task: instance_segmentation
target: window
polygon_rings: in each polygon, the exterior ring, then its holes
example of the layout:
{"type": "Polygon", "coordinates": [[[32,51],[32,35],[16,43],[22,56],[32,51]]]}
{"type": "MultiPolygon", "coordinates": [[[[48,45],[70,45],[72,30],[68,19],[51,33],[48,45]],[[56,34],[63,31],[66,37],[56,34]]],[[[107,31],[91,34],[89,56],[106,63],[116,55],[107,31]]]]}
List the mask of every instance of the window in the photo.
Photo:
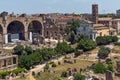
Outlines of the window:
{"type": "Polygon", "coordinates": [[[83,27],[83,30],[86,31],[86,27],[83,27]]]}
{"type": "Polygon", "coordinates": [[[47,35],[48,37],[49,33],[47,30],[47,35]]]}
{"type": "Polygon", "coordinates": [[[17,58],[13,57],[13,64],[16,64],[16,59],[17,58]]]}
{"type": "Polygon", "coordinates": [[[92,39],[92,33],[90,36],[90,39],[92,39]]]}

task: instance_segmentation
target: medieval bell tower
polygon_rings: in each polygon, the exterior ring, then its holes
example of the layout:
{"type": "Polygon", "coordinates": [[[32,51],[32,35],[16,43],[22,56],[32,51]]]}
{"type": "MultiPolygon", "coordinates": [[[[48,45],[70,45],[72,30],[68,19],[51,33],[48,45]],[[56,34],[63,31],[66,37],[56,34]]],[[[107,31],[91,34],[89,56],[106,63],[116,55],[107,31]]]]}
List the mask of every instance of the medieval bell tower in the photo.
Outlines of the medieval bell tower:
{"type": "Polygon", "coordinates": [[[92,19],[93,23],[97,24],[98,22],[98,4],[92,4],[92,19]]]}

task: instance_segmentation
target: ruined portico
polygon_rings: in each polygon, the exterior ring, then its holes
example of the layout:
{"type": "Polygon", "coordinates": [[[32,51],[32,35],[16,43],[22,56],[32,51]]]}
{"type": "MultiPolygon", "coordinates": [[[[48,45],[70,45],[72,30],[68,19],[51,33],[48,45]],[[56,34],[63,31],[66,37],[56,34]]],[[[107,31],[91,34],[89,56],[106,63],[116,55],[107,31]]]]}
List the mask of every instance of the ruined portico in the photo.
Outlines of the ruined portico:
{"type": "Polygon", "coordinates": [[[1,13],[3,14],[0,18],[0,33],[2,37],[1,38],[3,42],[4,44],[5,42],[5,44],[9,42],[8,37],[13,34],[17,34],[16,33],[20,36],[22,36],[24,37],[20,39],[22,40],[26,40],[26,41],[30,40],[30,36],[29,38],[30,32],[32,32],[30,33],[36,32],[43,36],[44,36],[44,31],[43,22],[41,17],[31,16],[33,17],[29,16],[28,17],[22,16],[9,16],[4,14],[6,13],[1,13]],[[20,28],[21,27],[23,28],[20,28]]]}

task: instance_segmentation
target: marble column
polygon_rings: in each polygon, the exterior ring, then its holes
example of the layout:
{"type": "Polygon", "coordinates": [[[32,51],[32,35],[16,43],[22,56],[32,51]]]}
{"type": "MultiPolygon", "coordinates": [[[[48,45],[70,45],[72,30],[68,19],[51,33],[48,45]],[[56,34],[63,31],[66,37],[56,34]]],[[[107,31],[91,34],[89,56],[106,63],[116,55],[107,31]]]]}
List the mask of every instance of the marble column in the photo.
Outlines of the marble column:
{"type": "Polygon", "coordinates": [[[29,39],[31,43],[32,41],[32,32],[29,33],[29,39]]]}
{"type": "Polygon", "coordinates": [[[9,43],[8,42],[8,34],[5,34],[5,44],[9,43]]]}

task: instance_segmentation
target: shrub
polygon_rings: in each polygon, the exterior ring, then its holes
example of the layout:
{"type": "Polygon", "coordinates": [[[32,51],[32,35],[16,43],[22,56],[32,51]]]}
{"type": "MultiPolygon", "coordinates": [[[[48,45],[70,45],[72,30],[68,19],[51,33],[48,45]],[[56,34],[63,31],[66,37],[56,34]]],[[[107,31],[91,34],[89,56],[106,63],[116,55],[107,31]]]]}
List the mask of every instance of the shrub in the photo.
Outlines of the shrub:
{"type": "Polygon", "coordinates": [[[55,51],[60,53],[61,55],[65,55],[65,54],[73,52],[74,50],[72,47],[65,42],[61,42],[63,43],[58,43],[55,49],[55,51]]]}
{"type": "Polygon", "coordinates": [[[49,69],[49,64],[46,64],[44,68],[45,71],[48,71],[49,69]]]}
{"type": "Polygon", "coordinates": [[[56,67],[57,65],[54,63],[52,63],[52,67],[56,67]]]}
{"type": "Polygon", "coordinates": [[[101,47],[98,53],[98,57],[101,59],[106,59],[104,58],[108,57],[109,53],[110,53],[110,49],[106,47],[101,47]]]}
{"type": "Polygon", "coordinates": [[[118,41],[118,37],[116,36],[112,36],[112,42],[117,42],[118,41]]]}
{"type": "Polygon", "coordinates": [[[75,52],[75,57],[77,57],[81,54],[79,50],[77,49],[76,48],[74,54],[75,52]]]}
{"type": "Polygon", "coordinates": [[[18,68],[12,71],[11,72],[16,74],[17,76],[17,74],[22,72],[25,71],[25,68],[18,68]]]}
{"type": "Polygon", "coordinates": [[[17,45],[14,49],[14,53],[18,55],[21,55],[24,49],[25,48],[21,45],[17,45]]]}
{"type": "Polygon", "coordinates": [[[74,77],[74,80],[85,80],[85,76],[80,74],[81,73],[76,73],[74,77]]]}
{"type": "Polygon", "coordinates": [[[120,46],[120,42],[114,42],[114,45],[116,45],[120,46]]]}
{"type": "Polygon", "coordinates": [[[25,68],[19,68],[15,69],[11,71],[0,72],[0,76],[2,79],[6,79],[4,78],[11,73],[11,72],[16,74],[17,76],[17,74],[22,72],[25,71],[25,68]]]}
{"type": "Polygon", "coordinates": [[[31,54],[33,52],[32,47],[28,46],[27,47],[26,45],[25,50],[27,53],[27,54],[31,54]]]}
{"type": "Polygon", "coordinates": [[[6,72],[0,72],[0,76],[2,79],[6,79],[5,78],[8,74],[7,70],[6,72]]]}
{"type": "Polygon", "coordinates": [[[107,69],[108,70],[112,71],[113,73],[114,69],[112,64],[108,64],[107,69]]]}
{"type": "Polygon", "coordinates": [[[93,71],[96,73],[102,73],[102,74],[106,72],[106,68],[104,64],[102,62],[98,62],[95,66],[94,64],[93,71]]]}
{"type": "Polygon", "coordinates": [[[97,46],[98,45],[104,45],[108,44],[112,42],[117,42],[118,40],[117,36],[98,36],[96,39],[97,46]]]}
{"type": "Polygon", "coordinates": [[[61,77],[67,77],[67,72],[66,71],[62,71],[61,77]]]}

